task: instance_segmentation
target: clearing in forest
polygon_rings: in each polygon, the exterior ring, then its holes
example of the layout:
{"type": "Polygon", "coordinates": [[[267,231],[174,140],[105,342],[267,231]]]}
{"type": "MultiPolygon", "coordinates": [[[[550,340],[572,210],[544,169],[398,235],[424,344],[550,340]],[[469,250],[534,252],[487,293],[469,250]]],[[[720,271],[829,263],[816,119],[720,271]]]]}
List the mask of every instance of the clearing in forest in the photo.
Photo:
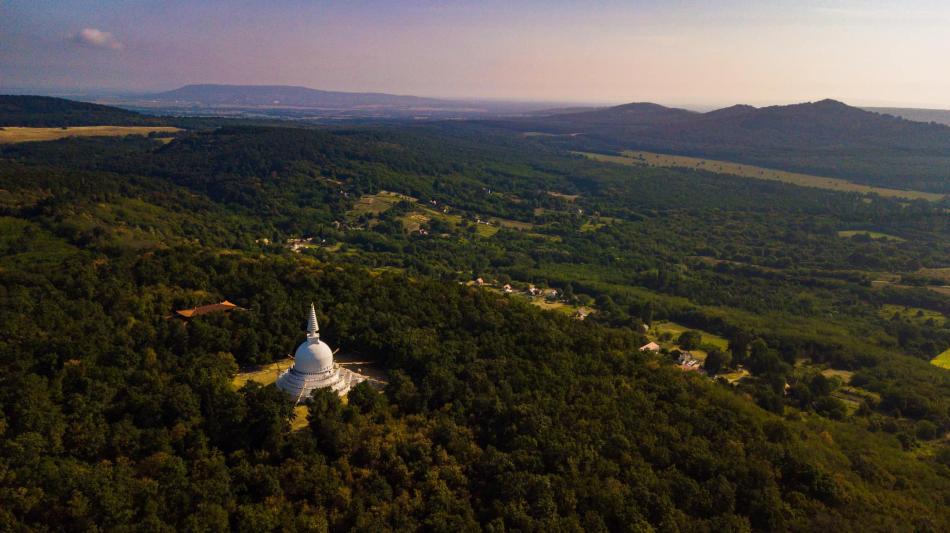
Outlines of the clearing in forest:
{"type": "Polygon", "coordinates": [[[826,369],[821,371],[822,375],[828,378],[836,377],[840,379],[843,384],[849,384],[855,372],[844,370],[830,369],[826,369]]]}
{"type": "Polygon", "coordinates": [[[921,276],[934,279],[938,279],[950,284],[950,268],[943,267],[941,268],[921,268],[916,273],[921,276]]]}
{"type": "Polygon", "coordinates": [[[571,202],[575,201],[579,198],[580,194],[568,194],[552,191],[547,191],[547,194],[554,197],[560,198],[566,201],[571,202]]]}
{"type": "Polygon", "coordinates": [[[950,349],[948,349],[943,352],[931,360],[931,364],[946,369],[950,370],[950,349]]]}
{"type": "Polygon", "coordinates": [[[522,231],[529,230],[535,227],[532,223],[497,217],[490,217],[489,222],[498,226],[522,231]]]}
{"type": "Polygon", "coordinates": [[[904,242],[903,238],[875,231],[859,230],[845,230],[843,231],[838,231],[837,233],[839,237],[848,238],[862,234],[874,240],[883,240],[899,242],[904,242]]]}
{"type": "Polygon", "coordinates": [[[642,165],[658,167],[671,167],[692,169],[756,179],[782,182],[800,186],[825,189],[846,192],[871,193],[884,197],[890,197],[910,199],[925,199],[931,201],[941,201],[945,196],[941,194],[908,190],[892,189],[859,184],[846,180],[784,171],[744,164],[684,156],[663,154],[641,151],[624,151],[622,155],[617,156],[585,152],[575,152],[594,160],[629,165],[642,165]]]}
{"type": "Polygon", "coordinates": [[[255,367],[239,373],[233,378],[232,383],[235,389],[239,389],[245,385],[248,381],[254,381],[262,385],[267,385],[275,382],[280,372],[288,369],[293,365],[293,360],[289,358],[287,359],[255,367]]]}
{"type": "Polygon", "coordinates": [[[388,210],[401,201],[407,201],[415,204],[416,199],[409,196],[388,191],[381,191],[376,194],[361,196],[354,206],[347,214],[351,217],[356,218],[364,214],[368,214],[376,216],[388,210]]]}
{"type": "Polygon", "coordinates": [[[658,337],[664,333],[670,333],[673,342],[675,343],[679,336],[686,331],[696,331],[700,333],[702,337],[700,345],[710,345],[723,350],[728,349],[728,340],[720,336],[701,330],[695,328],[691,328],[674,322],[655,322],[650,330],[658,337]]]}
{"type": "Polygon", "coordinates": [[[943,325],[946,321],[945,315],[937,311],[927,309],[891,304],[883,304],[877,315],[890,321],[896,314],[899,318],[908,320],[918,324],[922,324],[932,320],[938,325],[943,325]]]}
{"type": "Polygon", "coordinates": [[[14,127],[6,126],[0,128],[0,144],[40,141],[49,141],[69,137],[121,136],[132,135],[147,135],[153,132],[171,134],[182,130],[180,128],[161,126],[83,126],[62,128],[40,127],[14,127]]]}

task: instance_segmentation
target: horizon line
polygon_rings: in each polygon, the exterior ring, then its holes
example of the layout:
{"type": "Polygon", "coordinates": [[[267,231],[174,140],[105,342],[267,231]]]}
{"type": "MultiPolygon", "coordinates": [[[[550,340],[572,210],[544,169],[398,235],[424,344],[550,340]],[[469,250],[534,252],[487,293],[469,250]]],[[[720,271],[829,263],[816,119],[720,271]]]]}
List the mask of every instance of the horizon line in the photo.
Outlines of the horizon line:
{"type": "Polygon", "coordinates": [[[709,111],[737,105],[749,105],[756,107],[791,105],[816,102],[824,100],[836,100],[852,107],[885,109],[896,108],[938,111],[950,111],[950,104],[946,105],[887,101],[865,101],[868,103],[850,103],[845,99],[839,97],[780,99],[759,99],[744,101],[720,102],[673,102],[661,103],[663,99],[637,98],[632,99],[590,100],[527,98],[480,96],[438,96],[370,89],[350,90],[315,88],[306,85],[271,83],[241,83],[193,82],[178,85],[170,89],[155,89],[151,90],[109,87],[17,86],[5,86],[0,83],[0,94],[13,95],[29,95],[67,98],[71,96],[79,96],[103,98],[124,96],[128,97],[143,96],[172,91],[189,86],[201,85],[231,87],[276,87],[299,88],[320,91],[359,94],[374,94],[423,98],[456,102],[483,102],[517,104],[525,104],[582,107],[610,107],[635,103],[652,103],[674,108],[680,108],[697,111],[709,111]]]}

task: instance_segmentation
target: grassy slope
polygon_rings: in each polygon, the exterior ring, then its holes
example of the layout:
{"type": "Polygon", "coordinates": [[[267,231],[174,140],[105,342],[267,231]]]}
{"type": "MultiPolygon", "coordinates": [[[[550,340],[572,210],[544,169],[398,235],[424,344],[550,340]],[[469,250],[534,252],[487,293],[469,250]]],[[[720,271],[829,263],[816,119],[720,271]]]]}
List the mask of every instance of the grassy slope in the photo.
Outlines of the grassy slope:
{"type": "Polygon", "coordinates": [[[924,199],[932,201],[938,201],[944,198],[942,194],[877,187],[858,184],[845,180],[777,170],[736,163],[683,156],[661,154],[639,151],[625,151],[622,156],[614,156],[584,152],[578,152],[587,157],[600,161],[629,165],[645,165],[649,166],[685,168],[758,179],[784,182],[801,186],[848,192],[871,193],[886,197],[913,199],[924,199]]]}
{"type": "Polygon", "coordinates": [[[147,135],[153,132],[171,134],[182,130],[176,127],[160,126],[79,126],[66,128],[24,127],[0,127],[0,144],[41,141],[48,141],[70,137],[121,136],[130,135],[147,135]]]}
{"type": "Polygon", "coordinates": [[[943,368],[950,370],[950,349],[946,350],[931,360],[931,364],[943,368]]]}

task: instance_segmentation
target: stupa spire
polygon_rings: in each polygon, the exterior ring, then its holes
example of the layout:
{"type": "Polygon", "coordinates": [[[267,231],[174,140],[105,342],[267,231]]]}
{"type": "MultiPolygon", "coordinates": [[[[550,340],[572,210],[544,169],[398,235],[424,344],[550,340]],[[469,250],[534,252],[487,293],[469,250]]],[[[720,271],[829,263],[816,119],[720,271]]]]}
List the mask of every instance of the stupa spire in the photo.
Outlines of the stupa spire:
{"type": "Polygon", "coordinates": [[[315,308],[312,302],[311,305],[308,323],[307,332],[307,338],[316,340],[319,339],[319,328],[316,316],[315,308]]]}

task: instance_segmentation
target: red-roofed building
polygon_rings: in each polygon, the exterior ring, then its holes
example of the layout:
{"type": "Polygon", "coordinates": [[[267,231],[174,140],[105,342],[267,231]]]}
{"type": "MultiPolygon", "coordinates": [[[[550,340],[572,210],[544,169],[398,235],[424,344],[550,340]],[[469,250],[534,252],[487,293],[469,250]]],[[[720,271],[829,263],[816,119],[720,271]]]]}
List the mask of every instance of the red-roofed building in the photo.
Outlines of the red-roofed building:
{"type": "Polygon", "coordinates": [[[236,305],[226,300],[219,303],[200,306],[190,309],[178,310],[174,313],[183,318],[192,318],[196,316],[212,313],[221,312],[228,312],[237,309],[243,309],[236,305]]]}

